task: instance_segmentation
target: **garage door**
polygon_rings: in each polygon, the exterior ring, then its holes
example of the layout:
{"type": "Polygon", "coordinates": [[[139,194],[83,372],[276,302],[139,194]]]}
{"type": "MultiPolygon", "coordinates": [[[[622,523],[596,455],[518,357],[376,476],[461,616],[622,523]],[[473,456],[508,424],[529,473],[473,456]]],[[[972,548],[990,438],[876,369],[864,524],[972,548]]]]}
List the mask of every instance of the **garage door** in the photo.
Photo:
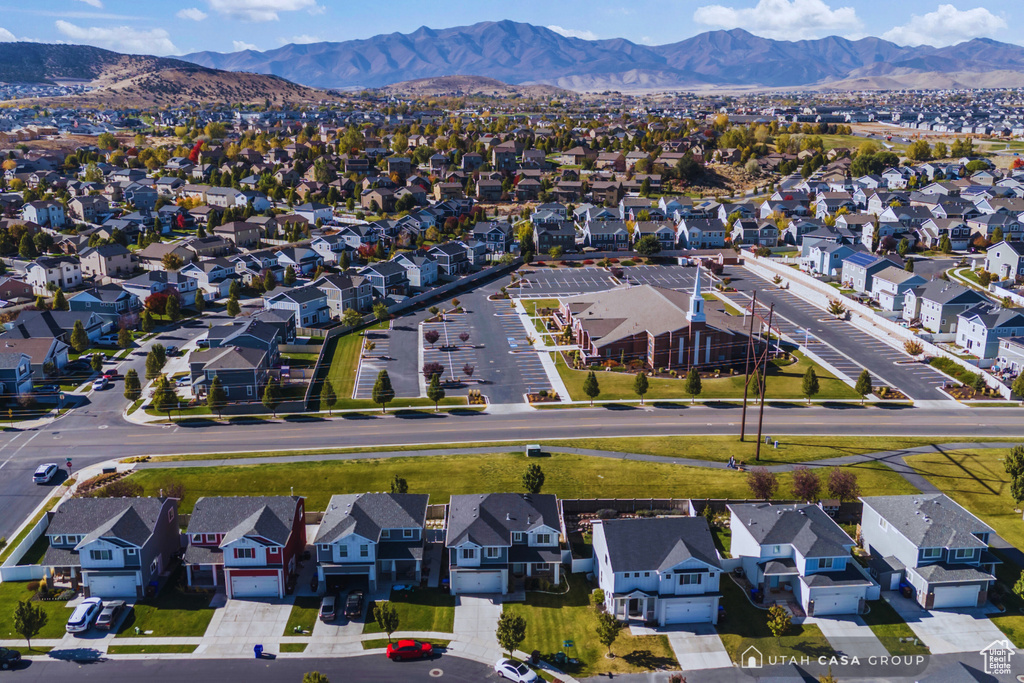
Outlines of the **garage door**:
{"type": "Polygon", "coordinates": [[[969,585],[965,586],[935,587],[933,608],[954,607],[973,607],[977,605],[979,589],[980,585],[969,585]]]}
{"type": "Polygon", "coordinates": [[[711,609],[712,605],[709,601],[693,602],[679,602],[667,604],[665,610],[665,624],[698,623],[711,623],[711,609]]]}
{"type": "Polygon", "coordinates": [[[860,596],[856,594],[825,594],[813,593],[814,606],[813,611],[814,616],[819,616],[843,614],[856,614],[858,610],[860,600],[860,596]]]}
{"type": "Polygon", "coordinates": [[[109,575],[101,576],[89,575],[89,582],[90,596],[104,598],[113,597],[137,597],[136,580],[135,575],[109,575]]]}
{"type": "Polygon", "coordinates": [[[279,595],[279,582],[277,576],[232,576],[231,580],[232,598],[253,597],[275,597],[279,595]]]}
{"type": "Polygon", "coordinates": [[[457,579],[456,592],[465,594],[480,593],[500,593],[502,576],[501,572],[457,572],[457,579]]]}

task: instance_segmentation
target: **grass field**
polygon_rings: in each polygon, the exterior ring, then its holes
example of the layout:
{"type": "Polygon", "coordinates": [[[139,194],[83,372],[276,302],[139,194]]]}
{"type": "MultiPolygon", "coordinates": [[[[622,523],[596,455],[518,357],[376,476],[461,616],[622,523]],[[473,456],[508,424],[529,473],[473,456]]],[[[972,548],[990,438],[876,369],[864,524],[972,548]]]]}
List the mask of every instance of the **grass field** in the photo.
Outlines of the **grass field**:
{"type": "MultiPolygon", "coordinates": [[[[0,622],[0,639],[22,640],[21,636],[14,631],[13,624],[13,615],[19,601],[28,601],[36,591],[29,589],[29,585],[36,582],[1,582],[0,587],[0,615],[4,615],[0,622]]],[[[66,607],[66,602],[35,602],[34,605],[40,607],[48,617],[47,623],[33,640],[42,639],[62,638],[65,634],[65,625],[73,610],[66,607]]]]}
{"type": "Polygon", "coordinates": [[[911,639],[916,638],[914,632],[888,603],[880,599],[870,603],[870,612],[861,616],[891,655],[920,655],[930,654],[928,647],[919,643],[914,643],[911,639]]]}
{"type": "Polygon", "coordinates": [[[184,583],[184,569],[180,568],[172,574],[163,588],[153,600],[137,603],[121,624],[116,637],[203,637],[215,610],[209,607],[211,595],[206,593],[187,593],[178,587],[184,583]],[[141,630],[140,634],[135,633],[136,626],[141,630]]]}
{"type": "MultiPolygon", "coordinates": [[[[390,603],[395,607],[399,617],[399,631],[441,632],[445,633],[452,632],[454,623],[455,597],[444,591],[433,589],[418,589],[409,591],[391,591],[390,603]]],[[[362,633],[383,633],[373,616],[373,602],[367,607],[367,617],[362,633]]]]}
{"type": "Polygon", "coordinates": [[[127,655],[132,654],[186,654],[194,652],[198,645],[179,644],[175,645],[153,645],[110,645],[107,650],[108,654],[116,655],[121,654],[127,655]]]}
{"type": "Polygon", "coordinates": [[[553,595],[528,591],[525,603],[507,603],[503,610],[524,616],[527,623],[526,637],[519,649],[525,652],[539,650],[544,661],[553,662],[556,653],[565,652],[568,657],[580,659],[580,667],[567,666],[566,672],[580,678],[609,673],[630,673],[663,669],[676,669],[678,665],[665,635],[633,637],[624,629],[612,646],[615,659],[605,658],[606,649],[597,638],[597,613],[589,604],[589,587],[582,575],[570,574],[566,576],[570,589],[566,595],[553,595]],[[572,647],[565,647],[565,641],[572,641],[572,647]]]}
{"type": "MultiPolygon", "coordinates": [[[[323,510],[333,494],[388,490],[395,474],[407,479],[411,492],[428,493],[433,504],[446,503],[453,494],[522,491],[521,477],[528,463],[523,453],[439,456],[234,466],[139,470],[131,478],[144,487],[145,495],[155,495],[169,478],[182,482],[186,492],[179,511],[189,513],[196,499],[201,496],[288,495],[290,491],[307,497],[307,510],[323,510]]],[[[539,462],[546,476],[544,492],[567,498],[663,497],[686,498],[747,498],[746,473],[676,465],[554,453],[539,462]]],[[[861,491],[866,495],[884,495],[916,492],[914,488],[884,464],[866,463],[850,468],[857,473],[861,491]]],[[[786,473],[778,475],[780,486],[779,497],[788,496],[791,477],[786,473]]]]}
{"type": "Polygon", "coordinates": [[[319,616],[320,598],[311,596],[296,596],[283,636],[310,636],[319,616]],[[296,627],[300,627],[302,631],[295,631],[296,627]]]}
{"type": "MultiPolygon", "coordinates": [[[[799,354],[797,362],[781,367],[774,365],[769,367],[766,395],[766,399],[803,399],[802,382],[807,369],[813,365],[819,381],[820,391],[814,399],[859,399],[859,395],[844,382],[799,354]]],[[[596,400],[639,400],[633,390],[635,375],[626,373],[597,371],[596,375],[601,392],[596,400]]],[[[742,374],[714,379],[703,379],[700,399],[729,399],[742,398],[745,379],[742,374]]],[[[681,379],[667,379],[651,378],[645,400],[652,401],[671,399],[684,400],[690,398],[685,392],[685,381],[681,379]]],[[[560,354],[556,354],[556,367],[570,394],[572,400],[584,401],[589,399],[583,391],[583,384],[589,371],[569,369],[560,354]]]]}

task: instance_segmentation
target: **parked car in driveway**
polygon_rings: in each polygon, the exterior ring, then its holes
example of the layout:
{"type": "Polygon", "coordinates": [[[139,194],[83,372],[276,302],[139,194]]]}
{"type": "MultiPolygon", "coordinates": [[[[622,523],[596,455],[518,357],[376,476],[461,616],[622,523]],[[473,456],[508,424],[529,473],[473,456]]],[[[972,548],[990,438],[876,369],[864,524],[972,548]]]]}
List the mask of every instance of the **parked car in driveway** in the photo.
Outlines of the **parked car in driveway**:
{"type": "Polygon", "coordinates": [[[55,463],[49,463],[38,466],[33,475],[33,482],[39,484],[49,483],[57,473],[59,468],[55,463]]]}
{"type": "Polygon", "coordinates": [[[353,590],[347,597],[345,607],[345,616],[351,619],[360,617],[362,614],[364,598],[364,592],[360,590],[353,590]]]}
{"type": "Polygon", "coordinates": [[[118,346],[118,336],[113,334],[108,334],[102,336],[98,338],[97,343],[100,346],[110,346],[114,347],[118,346]]]}
{"type": "Polygon", "coordinates": [[[66,625],[66,631],[69,633],[79,633],[87,631],[92,625],[103,608],[103,603],[100,598],[92,597],[84,600],[73,612],[66,625]]]}
{"type": "Polygon", "coordinates": [[[177,355],[179,351],[178,347],[174,345],[168,345],[165,349],[165,356],[169,357],[177,355]]]}
{"type": "Polygon", "coordinates": [[[0,647],[0,667],[4,670],[15,668],[21,661],[21,654],[19,651],[7,648],[0,647]]]}
{"type": "Polygon", "coordinates": [[[105,604],[96,621],[95,627],[100,630],[111,630],[118,621],[127,608],[126,602],[122,600],[113,600],[105,604]]]}
{"type": "Polygon", "coordinates": [[[319,617],[321,621],[328,622],[334,621],[337,615],[336,611],[337,597],[333,595],[327,595],[322,600],[319,613],[319,617]]]}
{"type": "Polygon", "coordinates": [[[502,659],[495,664],[494,671],[502,678],[507,679],[516,683],[533,683],[539,680],[539,675],[524,664],[510,660],[502,659]]]}
{"type": "Polygon", "coordinates": [[[434,655],[432,644],[413,640],[398,640],[397,642],[388,644],[387,649],[387,656],[393,661],[429,658],[434,655]]]}

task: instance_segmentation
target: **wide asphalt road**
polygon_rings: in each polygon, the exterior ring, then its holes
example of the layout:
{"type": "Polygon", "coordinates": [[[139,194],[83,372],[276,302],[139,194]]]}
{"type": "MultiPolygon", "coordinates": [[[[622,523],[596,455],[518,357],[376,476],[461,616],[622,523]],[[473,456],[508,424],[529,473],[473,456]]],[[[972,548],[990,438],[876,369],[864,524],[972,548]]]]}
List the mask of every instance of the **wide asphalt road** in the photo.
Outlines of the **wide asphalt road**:
{"type": "MultiPolygon", "coordinates": [[[[453,444],[470,442],[624,436],[738,434],[741,417],[740,406],[720,404],[690,406],[684,402],[659,402],[644,409],[619,405],[592,408],[540,410],[502,414],[484,414],[465,411],[460,414],[391,411],[386,415],[369,413],[324,419],[283,420],[226,425],[209,422],[188,425],[141,426],[118,420],[95,423],[64,418],[40,430],[0,433],[0,536],[8,536],[43,498],[46,487],[31,484],[31,473],[38,464],[73,457],[74,469],[113,458],[129,456],[368,447],[419,444],[453,444]]],[[[1018,407],[982,409],[917,409],[894,407],[863,407],[840,403],[834,407],[766,407],[765,411],[765,435],[844,435],[1024,438],[1024,409],[1018,407]]],[[[757,410],[752,405],[747,416],[749,438],[756,434],[757,410]]]]}
{"type": "Polygon", "coordinates": [[[221,683],[232,680],[254,683],[300,683],[305,672],[320,671],[333,683],[372,681],[383,683],[409,683],[433,681],[456,683],[476,683],[498,679],[492,668],[476,662],[455,657],[442,657],[436,660],[394,663],[379,655],[350,658],[314,659],[281,658],[276,660],[234,659],[223,660],[182,658],[143,660],[105,660],[89,662],[50,660],[24,663],[18,670],[4,673],[4,677],[16,682],[99,681],[106,683],[136,683],[141,680],[150,683],[221,683]]]}

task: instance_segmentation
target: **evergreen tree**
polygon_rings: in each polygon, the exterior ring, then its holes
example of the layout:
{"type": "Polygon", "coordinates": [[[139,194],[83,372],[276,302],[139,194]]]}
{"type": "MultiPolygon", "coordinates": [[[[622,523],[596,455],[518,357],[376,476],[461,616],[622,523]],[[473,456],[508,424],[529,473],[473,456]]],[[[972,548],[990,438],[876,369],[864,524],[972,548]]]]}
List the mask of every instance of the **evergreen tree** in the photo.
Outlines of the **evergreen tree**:
{"type": "Polygon", "coordinates": [[[382,406],[382,413],[386,413],[386,404],[392,401],[395,396],[395,392],[393,388],[388,374],[385,369],[381,369],[378,374],[372,392],[372,401],[382,406]]]}
{"type": "Polygon", "coordinates": [[[695,398],[702,393],[702,382],[699,373],[696,368],[691,368],[687,375],[684,388],[686,393],[691,396],[691,404],[695,403],[695,398]]]}
{"type": "Polygon", "coordinates": [[[126,328],[121,328],[118,333],[118,347],[122,349],[128,349],[132,344],[132,333],[126,328]]]}
{"type": "Polygon", "coordinates": [[[42,311],[48,310],[48,306],[44,296],[42,295],[37,295],[36,299],[34,304],[36,309],[42,311]]]}
{"type": "Polygon", "coordinates": [[[324,379],[320,397],[320,405],[321,411],[325,406],[328,410],[330,415],[334,405],[338,402],[338,397],[335,391],[332,382],[328,379],[324,379]]]}
{"type": "Polygon", "coordinates": [[[166,376],[160,376],[157,381],[152,401],[153,408],[158,412],[166,412],[168,416],[168,420],[171,420],[171,411],[178,407],[179,400],[170,382],[166,376]]]}
{"type": "Polygon", "coordinates": [[[263,279],[263,284],[265,291],[269,292],[273,290],[276,286],[276,279],[273,273],[270,269],[267,269],[264,274],[263,279]]]}
{"type": "Polygon", "coordinates": [[[147,334],[152,333],[155,327],[155,323],[151,313],[148,309],[143,312],[141,324],[142,326],[142,331],[147,334]]]}
{"type": "Polygon", "coordinates": [[[68,311],[70,307],[62,290],[58,288],[54,296],[52,304],[52,310],[59,311],[68,311]]]}
{"type": "Polygon", "coordinates": [[[219,376],[215,375],[210,385],[207,396],[207,406],[212,412],[217,413],[219,419],[221,416],[221,412],[227,403],[227,394],[220,380],[219,376]]]}
{"type": "Polygon", "coordinates": [[[197,314],[202,315],[205,310],[205,299],[203,293],[197,290],[193,307],[197,314]]]}
{"type": "Polygon", "coordinates": [[[813,367],[809,367],[803,378],[802,385],[802,391],[810,404],[811,398],[819,393],[820,387],[819,381],[813,367]]]}
{"type": "Polygon", "coordinates": [[[141,384],[136,369],[129,369],[126,373],[124,383],[124,398],[132,403],[141,397],[141,384]]]}
{"type": "Polygon", "coordinates": [[[98,373],[101,372],[103,365],[103,354],[97,353],[93,353],[90,362],[90,366],[93,371],[98,373]]]}
{"type": "Polygon", "coordinates": [[[280,389],[276,380],[271,377],[266,384],[262,397],[262,402],[265,408],[272,411],[274,417],[276,418],[276,410],[280,403],[280,389]]]}
{"type": "Polygon", "coordinates": [[[866,369],[861,372],[855,385],[855,390],[862,398],[862,406],[865,400],[865,397],[873,392],[872,380],[869,372],[866,369]]]}
{"type": "Polygon", "coordinates": [[[231,297],[228,301],[226,308],[226,313],[232,317],[237,317],[241,313],[241,309],[237,297],[231,297]]]}
{"type": "Polygon", "coordinates": [[[37,255],[34,243],[28,233],[26,232],[19,241],[19,256],[24,259],[34,259],[37,255]]]}
{"type": "Polygon", "coordinates": [[[585,380],[582,387],[584,392],[590,399],[592,407],[596,397],[600,395],[600,387],[595,372],[591,370],[585,380]]]}
{"type": "MultiPolygon", "coordinates": [[[[178,297],[174,295],[170,295],[167,299],[165,306],[165,314],[171,322],[175,322],[181,318],[181,312],[180,303],[178,297]]],[[[197,299],[199,296],[197,292],[197,299]]]]}
{"type": "Polygon", "coordinates": [[[288,265],[285,271],[283,281],[286,286],[291,286],[295,284],[296,280],[296,274],[294,269],[292,265],[288,265]]]}
{"type": "Polygon", "coordinates": [[[70,342],[73,349],[76,353],[81,353],[88,347],[90,342],[83,325],[80,319],[74,321],[70,342]]]}
{"type": "Polygon", "coordinates": [[[634,383],[634,391],[641,399],[641,404],[644,405],[644,396],[647,392],[649,387],[649,382],[645,373],[642,371],[636,375],[634,383]]]}
{"type": "Polygon", "coordinates": [[[435,412],[437,412],[439,401],[445,399],[445,390],[441,387],[439,375],[436,373],[431,376],[430,384],[427,389],[427,398],[435,403],[435,412]]]}

